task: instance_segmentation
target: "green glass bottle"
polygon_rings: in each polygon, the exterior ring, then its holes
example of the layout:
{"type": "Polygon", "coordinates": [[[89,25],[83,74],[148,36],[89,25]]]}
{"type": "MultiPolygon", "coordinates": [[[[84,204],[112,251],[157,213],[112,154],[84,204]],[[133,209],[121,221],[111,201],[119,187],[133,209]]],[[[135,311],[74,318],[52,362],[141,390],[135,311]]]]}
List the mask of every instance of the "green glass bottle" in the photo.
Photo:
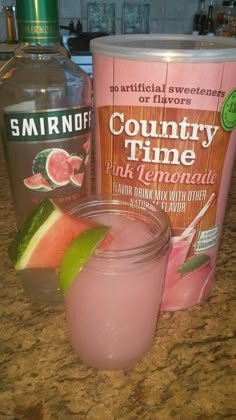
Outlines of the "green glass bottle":
{"type": "MultiPolygon", "coordinates": [[[[16,9],[19,39],[19,47],[15,52],[14,56],[3,68],[0,74],[0,124],[1,136],[3,141],[16,217],[17,225],[20,226],[36,204],[46,198],[53,198],[57,204],[66,208],[72,202],[90,194],[91,185],[90,151],[91,135],[91,102],[92,90],[90,77],[81,69],[69,59],[67,52],[60,44],[57,0],[16,0],[16,9]]],[[[54,272],[48,276],[44,273],[28,273],[24,269],[23,278],[24,286],[35,298],[51,300],[57,299],[59,294],[54,272]]]]}

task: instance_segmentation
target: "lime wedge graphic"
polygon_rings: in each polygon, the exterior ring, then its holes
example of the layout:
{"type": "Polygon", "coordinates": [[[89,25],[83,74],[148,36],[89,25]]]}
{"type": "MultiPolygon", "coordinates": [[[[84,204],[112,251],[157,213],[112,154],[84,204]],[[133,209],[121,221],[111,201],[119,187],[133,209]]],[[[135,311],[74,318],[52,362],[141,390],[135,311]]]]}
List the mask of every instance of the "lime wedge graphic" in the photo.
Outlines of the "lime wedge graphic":
{"type": "Polygon", "coordinates": [[[75,279],[90,256],[101,242],[110,228],[105,226],[95,226],[83,232],[72,241],[66,250],[61,261],[59,278],[60,282],[60,288],[63,295],[66,293],[72,283],[75,279]]]}

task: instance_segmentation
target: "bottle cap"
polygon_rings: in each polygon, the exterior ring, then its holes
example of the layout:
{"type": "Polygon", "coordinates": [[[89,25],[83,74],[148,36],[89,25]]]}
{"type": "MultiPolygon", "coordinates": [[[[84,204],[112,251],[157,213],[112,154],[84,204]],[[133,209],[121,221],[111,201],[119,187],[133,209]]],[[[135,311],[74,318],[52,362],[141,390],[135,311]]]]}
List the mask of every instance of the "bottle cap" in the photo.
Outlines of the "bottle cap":
{"type": "Polygon", "coordinates": [[[51,43],[58,42],[59,38],[58,9],[57,0],[33,0],[16,0],[17,19],[18,25],[19,39],[21,42],[38,43],[51,43]]]}

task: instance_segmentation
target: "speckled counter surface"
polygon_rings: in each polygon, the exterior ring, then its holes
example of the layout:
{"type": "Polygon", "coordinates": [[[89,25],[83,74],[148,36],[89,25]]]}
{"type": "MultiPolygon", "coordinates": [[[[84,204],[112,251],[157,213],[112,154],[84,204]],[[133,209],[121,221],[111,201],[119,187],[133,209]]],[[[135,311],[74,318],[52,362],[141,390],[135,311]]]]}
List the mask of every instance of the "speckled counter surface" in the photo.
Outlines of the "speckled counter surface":
{"type": "Polygon", "coordinates": [[[65,326],[63,307],[47,308],[31,303],[24,294],[6,254],[6,250],[15,228],[12,203],[10,199],[6,170],[1,151],[0,168],[0,369],[0,420],[14,419],[51,420],[81,419],[116,420],[143,419],[147,420],[236,419],[236,172],[235,170],[229,198],[222,242],[218,260],[216,284],[212,294],[205,303],[183,311],[174,313],[160,314],[158,329],[153,346],[149,354],[133,368],[122,371],[98,372],[83,365],[73,353],[69,344],[65,326]]]}

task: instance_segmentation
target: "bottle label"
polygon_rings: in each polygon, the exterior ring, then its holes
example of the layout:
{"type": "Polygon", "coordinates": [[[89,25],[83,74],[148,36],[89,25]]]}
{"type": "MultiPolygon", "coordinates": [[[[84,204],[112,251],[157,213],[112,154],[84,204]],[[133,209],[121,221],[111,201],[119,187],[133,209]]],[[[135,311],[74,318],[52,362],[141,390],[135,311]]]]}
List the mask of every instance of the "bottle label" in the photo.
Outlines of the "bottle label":
{"type": "Polygon", "coordinates": [[[91,145],[91,118],[92,112],[90,107],[78,107],[78,108],[31,112],[15,112],[9,111],[4,113],[5,130],[8,164],[18,222],[23,221],[33,206],[45,198],[52,198],[64,208],[73,201],[89,194],[91,188],[90,169],[91,145]]]}
{"type": "Polygon", "coordinates": [[[6,126],[8,141],[25,141],[23,142],[31,141],[44,141],[61,139],[70,138],[90,132],[91,128],[91,110],[90,106],[85,108],[77,108],[66,110],[57,110],[53,111],[28,113],[23,112],[17,114],[9,112],[4,114],[4,118],[6,126]]]}
{"type": "Polygon", "coordinates": [[[98,191],[129,196],[131,206],[137,207],[142,206],[154,212],[157,204],[168,213],[173,232],[172,248],[169,258],[162,304],[162,310],[174,310],[190,306],[206,298],[210,291],[213,283],[216,259],[234,158],[236,142],[235,133],[236,75],[236,63],[172,63],[132,61],[94,55],[94,84],[96,125],[95,129],[97,156],[96,178],[98,191]]]}

